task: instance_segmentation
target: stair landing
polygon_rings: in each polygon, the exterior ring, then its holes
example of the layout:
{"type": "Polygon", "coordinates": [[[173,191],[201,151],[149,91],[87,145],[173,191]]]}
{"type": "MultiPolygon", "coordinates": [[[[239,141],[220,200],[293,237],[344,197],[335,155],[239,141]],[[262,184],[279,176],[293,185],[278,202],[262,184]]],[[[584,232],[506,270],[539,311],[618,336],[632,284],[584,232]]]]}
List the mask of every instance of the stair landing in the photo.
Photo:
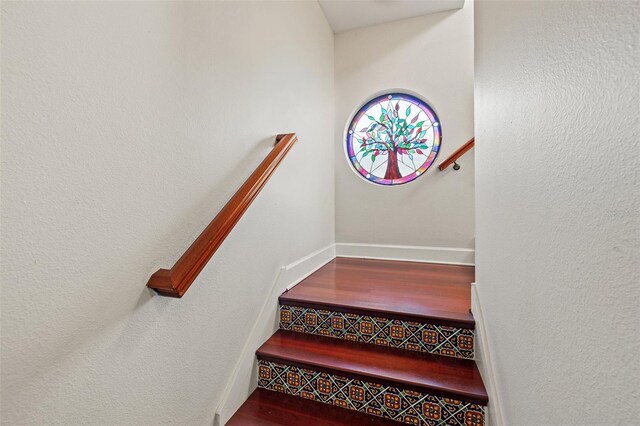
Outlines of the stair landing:
{"type": "Polygon", "coordinates": [[[474,320],[470,312],[471,302],[470,284],[475,280],[475,270],[473,266],[450,265],[347,258],[335,258],[278,299],[282,305],[298,306],[341,311],[350,313],[367,314],[376,313],[386,317],[404,320],[430,321],[438,324],[473,328],[474,320]]]}

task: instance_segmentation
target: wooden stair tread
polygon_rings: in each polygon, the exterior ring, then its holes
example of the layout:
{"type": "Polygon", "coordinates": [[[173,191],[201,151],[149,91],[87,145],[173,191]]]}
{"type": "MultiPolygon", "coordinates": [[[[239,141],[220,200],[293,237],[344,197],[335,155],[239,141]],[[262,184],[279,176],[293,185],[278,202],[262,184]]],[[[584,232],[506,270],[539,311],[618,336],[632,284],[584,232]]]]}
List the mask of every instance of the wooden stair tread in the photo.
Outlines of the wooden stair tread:
{"type": "Polygon", "coordinates": [[[444,325],[472,328],[475,324],[470,310],[471,304],[471,284],[475,278],[474,266],[465,266],[348,258],[336,258],[312,274],[292,289],[279,297],[280,304],[328,309],[333,309],[362,314],[378,314],[386,317],[409,320],[430,321],[444,325]]]}
{"type": "Polygon", "coordinates": [[[440,356],[399,349],[376,346],[326,337],[280,330],[257,350],[258,359],[292,365],[389,385],[479,404],[486,405],[488,397],[479,372],[474,361],[440,356]]]}
{"type": "Polygon", "coordinates": [[[401,423],[330,405],[264,389],[256,389],[226,424],[228,426],[289,426],[312,425],[336,426],[381,425],[397,426],[401,423]]]}

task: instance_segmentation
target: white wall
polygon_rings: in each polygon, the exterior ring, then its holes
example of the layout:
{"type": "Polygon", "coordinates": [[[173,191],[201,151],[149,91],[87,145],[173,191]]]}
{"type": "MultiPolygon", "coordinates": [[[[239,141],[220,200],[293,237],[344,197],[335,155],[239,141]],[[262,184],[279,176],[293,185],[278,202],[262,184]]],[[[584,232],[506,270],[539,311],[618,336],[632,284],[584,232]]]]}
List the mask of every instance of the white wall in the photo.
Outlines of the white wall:
{"type": "Polygon", "coordinates": [[[632,2],[483,2],[476,3],[476,116],[476,271],[482,308],[491,340],[489,344],[507,425],[571,425],[637,424],[640,381],[638,354],[640,350],[640,225],[638,93],[640,3],[632,2]]]}
{"type": "MultiPolygon", "coordinates": [[[[459,248],[474,248],[474,171],[473,150],[460,160],[461,170],[440,172],[436,166],[473,136],[473,1],[466,1],[463,9],[374,26],[337,34],[335,38],[336,118],[336,240],[341,243],[383,244],[459,248]],[[370,184],[353,172],[344,152],[344,130],[356,109],[372,96],[387,89],[405,89],[416,93],[427,99],[435,109],[442,123],[443,135],[442,149],[434,164],[426,174],[409,184],[391,187],[370,184]],[[404,224],[400,217],[408,214],[415,218],[404,224]]],[[[444,261],[453,252],[445,253],[444,261]]]]}
{"type": "Polygon", "coordinates": [[[316,2],[248,3],[244,2],[2,3],[2,68],[2,422],[7,424],[114,425],[209,425],[236,360],[280,267],[334,241],[333,65],[333,36],[316,2]],[[157,297],[144,287],[148,277],[159,267],[170,267],[268,152],[276,133],[296,131],[300,140],[184,298],[180,300],[157,297]]]}

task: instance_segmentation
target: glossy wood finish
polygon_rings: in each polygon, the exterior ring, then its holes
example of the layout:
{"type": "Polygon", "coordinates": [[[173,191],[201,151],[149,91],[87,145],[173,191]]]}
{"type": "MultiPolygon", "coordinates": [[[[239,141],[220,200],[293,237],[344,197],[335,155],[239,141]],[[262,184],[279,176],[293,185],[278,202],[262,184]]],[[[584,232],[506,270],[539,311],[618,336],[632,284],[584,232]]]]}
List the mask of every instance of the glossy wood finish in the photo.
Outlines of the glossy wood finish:
{"type": "Polygon", "coordinates": [[[385,419],[306,399],[263,389],[256,389],[226,424],[226,426],[272,426],[276,425],[287,426],[358,426],[362,425],[379,426],[397,426],[403,424],[391,420],[385,419]]]}
{"type": "Polygon", "coordinates": [[[362,314],[379,314],[390,318],[420,321],[466,328],[473,328],[475,323],[470,312],[471,302],[470,284],[474,281],[475,274],[473,266],[464,266],[347,258],[336,258],[311,275],[279,298],[281,304],[309,307],[362,314]]]}
{"type": "Polygon", "coordinates": [[[273,335],[256,353],[259,359],[291,365],[398,387],[479,404],[487,405],[488,397],[479,372],[474,361],[440,356],[399,349],[382,347],[319,336],[280,330],[273,335]]]}
{"type": "Polygon", "coordinates": [[[474,147],[475,138],[472,138],[464,144],[449,157],[438,166],[441,171],[445,169],[454,163],[463,155],[472,148],[474,147]]]}
{"type": "Polygon", "coordinates": [[[276,145],[240,188],[218,214],[174,265],[170,270],[161,269],[152,275],[147,285],[162,295],[173,297],[182,297],[209,260],[220,246],[252,202],[256,197],[282,160],[297,140],[296,134],[292,133],[276,136],[276,145]]]}

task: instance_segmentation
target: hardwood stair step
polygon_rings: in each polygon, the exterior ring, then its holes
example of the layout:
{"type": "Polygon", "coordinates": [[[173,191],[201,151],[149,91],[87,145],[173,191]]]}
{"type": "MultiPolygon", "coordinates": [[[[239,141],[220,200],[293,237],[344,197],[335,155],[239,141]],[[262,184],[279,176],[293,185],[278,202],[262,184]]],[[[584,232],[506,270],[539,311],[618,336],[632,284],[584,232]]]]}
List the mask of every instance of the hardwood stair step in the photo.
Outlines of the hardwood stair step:
{"type": "Polygon", "coordinates": [[[306,425],[313,426],[317,425],[330,426],[356,426],[360,425],[381,426],[397,426],[402,423],[391,420],[369,415],[335,406],[331,406],[318,402],[272,391],[258,388],[250,396],[226,424],[226,426],[295,426],[306,425]]]}
{"type": "Polygon", "coordinates": [[[257,350],[258,359],[322,372],[395,387],[468,402],[481,405],[487,405],[488,396],[477,367],[473,361],[440,356],[399,349],[394,349],[312,335],[279,330],[257,350]]]}
{"type": "Polygon", "coordinates": [[[329,308],[323,309],[284,305],[280,305],[279,324],[280,329],[329,337],[346,340],[447,356],[466,359],[474,359],[475,330],[471,328],[463,328],[437,324],[428,321],[420,322],[395,319],[378,315],[366,315],[340,312],[329,308]]]}
{"type": "Polygon", "coordinates": [[[258,387],[347,409],[412,425],[453,425],[484,426],[487,398],[482,381],[473,361],[444,357],[398,349],[379,347],[367,344],[280,330],[257,351],[258,361],[258,387]]]}
{"type": "Polygon", "coordinates": [[[312,274],[293,288],[279,297],[280,305],[295,306],[366,315],[374,315],[408,321],[427,322],[440,325],[474,329],[475,322],[470,312],[471,284],[475,278],[475,270],[473,266],[465,266],[364,259],[336,258],[312,274]]]}

